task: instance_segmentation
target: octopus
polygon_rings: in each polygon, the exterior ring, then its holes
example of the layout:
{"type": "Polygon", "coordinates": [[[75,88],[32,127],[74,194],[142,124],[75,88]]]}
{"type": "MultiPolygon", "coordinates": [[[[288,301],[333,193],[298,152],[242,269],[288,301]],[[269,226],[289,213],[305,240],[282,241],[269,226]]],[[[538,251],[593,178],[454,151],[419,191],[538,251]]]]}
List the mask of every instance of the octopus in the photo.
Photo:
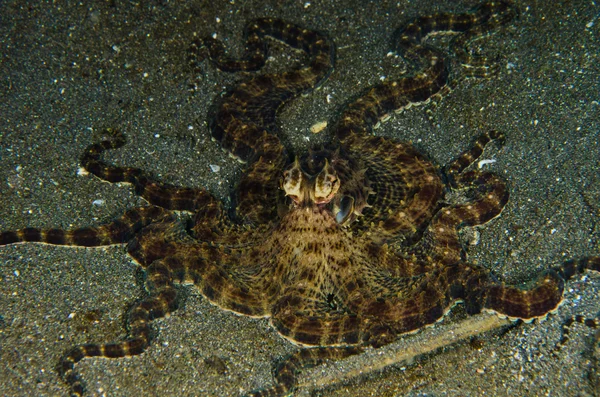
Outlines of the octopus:
{"type": "Polygon", "coordinates": [[[458,233],[461,228],[483,225],[501,214],[510,197],[506,183],[496,174],[471,167],[490,142],[505,139],[503,134],[492,130],[479,136],[470,148],[442,169],[410,145],[373,135],[372,130],[393,113],[444,95],[451,85],[450,70],[457,69],[463,77],[493,75],[496,64],[485,57],[466,51],[469,41],[509,21],[516,12],[510,2],[486,2],[467,13],[421,16],[405,24],[394,35],[394,48],[416,71],[370,88],[346,105],[331,132],[331,141],[323,147],[295,156],[283,145],[277,133],[277,111],[291,99],[314,90],[326,80],[334,66],[334,45],[326,35],[275,19],[258,19],[245,27],[246,52],[242,59],[229,58],[222,43],[211,37],[195,40],[190,48],[189,61],[196,67],[206,59],[225,72],[259,71],[218,97],[209,115],[209,127],[215,142],[247,166],[235,193],[233,209],[228,210],[206,190],[163,184],[139,169],[112,165],[102,159],[104,152],[125,146],[125,135],[117,129],[106,129],[103,140],[88,146],[80,160],[87,172],[104,181],[129,183],[149,205],[132,209],[108,224],[71,230],[27,228],[0,233],[0,246],[29,242],[71,246],[94,247],[121,244],[146,273],[147,296],[133,307],[128,314],[128,338],[114,343],[93,343],[72,347],[60,360],[57,371],[75,397],[85,394],[84,385],[74,366],[87,357],[117,358],[142,354],[151,344],[151,322],[177,309],[178,284],[193,284],[206,299],[224,310],[267,320],[281,336],[302,348],[276,366],[273,386],[248,393],[253,397],[280,396],[294,393],[299,371],[328,359],[338,359],[359,353],[366,347],[382,347],[404,334],[435,324],[459,301],[470,315],[489,310],[507,318],[531,321],[555,311],[561,303],[566,281],[579,272],[600,270],[600,257],[580,258],[546,270],[525,286],[515,286],[496,281],[487,269],[469,262],[458,233]],[[294,69],[276,73],[261,73],[269,47],[268,36],[304,53],[306,61],[294,69]],[[454,32],[449,56],[424,42],[430,35],[454,32]],[[448,199],[457,192],[463,197],[458,203],[448,199]]]}

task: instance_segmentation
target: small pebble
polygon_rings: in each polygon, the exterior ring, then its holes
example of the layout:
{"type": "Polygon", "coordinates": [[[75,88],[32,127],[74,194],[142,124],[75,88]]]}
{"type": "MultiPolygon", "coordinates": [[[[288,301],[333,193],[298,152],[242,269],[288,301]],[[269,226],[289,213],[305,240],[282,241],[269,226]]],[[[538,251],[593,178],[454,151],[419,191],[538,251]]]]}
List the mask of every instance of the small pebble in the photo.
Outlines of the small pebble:
{"type": "Polygon", "coordinates": [[[327,121],[322,121],[314,124],[314,125],[310,127],[310,131],[314,134],[316,134],[322,132],[327,126],[327,121]]]}

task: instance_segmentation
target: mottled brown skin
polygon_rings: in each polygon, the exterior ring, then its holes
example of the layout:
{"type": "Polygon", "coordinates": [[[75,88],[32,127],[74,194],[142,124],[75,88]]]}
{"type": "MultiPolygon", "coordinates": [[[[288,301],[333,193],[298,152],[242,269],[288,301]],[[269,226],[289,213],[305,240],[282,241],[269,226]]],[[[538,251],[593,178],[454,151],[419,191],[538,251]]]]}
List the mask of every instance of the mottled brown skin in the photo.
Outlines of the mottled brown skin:
{"type": "Polygon", "coordinates": [[[524,288],[495,283],[485,269],[469,264],[457,233],[461,227],[481,225],[499,215],[510,197],[504,182],[494,174],[470,168],[489,142],[503,137],[495,131],[483,134],[443,172],[408,143],[399,143],[369,134],[390,113],[444,94],[448,89],[451,60],[422,42],[428,35],[447,31],[459,33],[451,45],[455,67],[460,64],[462,76],[487,76],[495,66],[484,57],[468,55],[464,47],[468,41],[510,20],[515,10],[506,2],[489,2],[465,14],[444,14],[417,18],[396,32],[395,47],[415,67],[415,74],[372,87],[344,108],[333,131],[332,149],[315,150],[293,161],[274,132],[277,110],[290,99],[315,88],[325,80],[333,68],[334,46],[325,35],[277,20],[260,19],[246,27],[247,53],[243,60],[229,59],[220,43],[209,37],[192,43],[190,62],[196,66],[206,57],[224,71],[257,70],[265,63],[268,35],[306,53],[307,64],[280,74],[259,74],[235,86],[216,102],[210,116],[210,131],[222,147],[249,165],[237,189],[235,216],[227,217],[220,203],[205,190],[176,187],[156,182],[140,170],[109,165],[100,158],[104,151],[125,145],[125,137],[118,131],[106,130],[106,139],[89,147],[81,158],[84,169],[107,182],[129,182],[150,205],[132,210],[110,224],[71,231],[26,229],[0,233],[0,245],[24,242],[40,242],[59,245],[94,246],[128,243],[127,250],[146,272],[147,297],[129,312],[129,338],[122,342],[76,346],[61,359],[58,371],[69,386],[73,395],[83,395],[84,387],[74,370],[74,364],[86,357],[123,357],[142,353],[150,344],[150,322],[176,309],[176,283],[193,283],[209,301],[224,309],[255,317],[267,317],[280,334],[294,343],[313,348],[300,350],[275,368],[275,387],[253,392],[251,396],[280,396],[294,391],[298,370],[325,360],[358,354],[364,346],[382,346],[401,335],[435,323],[457,302],[462,301],[470,315],[485,310],[526,321],[545,316],[561,304],[565,280],[588,269],[600,271],[600,258],[584,258],[547,271],[524,288]],[[445,202],[446,193],[455,190],[466,191],[469,198],[459,205],[445,202]],[[187,228],[179,222],[172,211],[185,211],[192,214],[187,228]]]}

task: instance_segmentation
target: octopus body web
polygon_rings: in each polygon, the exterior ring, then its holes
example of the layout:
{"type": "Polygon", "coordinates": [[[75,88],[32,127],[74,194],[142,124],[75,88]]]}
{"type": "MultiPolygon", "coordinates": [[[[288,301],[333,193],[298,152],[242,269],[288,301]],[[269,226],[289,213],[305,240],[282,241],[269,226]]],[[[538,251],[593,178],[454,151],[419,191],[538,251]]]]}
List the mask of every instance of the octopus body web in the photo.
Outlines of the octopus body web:
{"type": "Polygon", "coordinates": [[[284,337],[303,348],[275,368],[275,386],[249,393],[253,396],[280,396],[294,391],[298,371],[326,359],[347,357],[367,346],[379,347],[397,339],[399,335],[434,324],[457,302],[463,302],[469,315],[488,310],[504,316],[527,321],[546,316],[561,304],[565,282],[575,274],[589,270],[600,271],[600,258],[593,257],[570,261],[542,273],[525,288],[496,283],[486,269],[469,263],[458,236],[460,228],[485,224],[499,215],[510,197],[505,182],[495,174],[470,168],[489,142],[503,140],[503,134],[493,131],[483,134],[443,172],[411,145],[371,135],[372,128],[390,113],[444,94],[449,87],[449,71],[454,64],[463,76],[484,76],[494,73],[495,64],[483,56],[467,54],[465,47],[469,40],[510,21],[515,9],[508,2],[487,2],[464,14],[442,14],[417,18],[397,31],[394,48],[416,68],[413,74],[372,87],[345,107],[333,131],[330,146],[293,159],[275,133],[278,108],[293,98],[324,83],[334,67],[334,46],[325,35],[276,19],[258,19],[246,27],[246,56],[240,60],[228,58],[221,43],[211,38],[198,39],[191,45],[190,62],[196,66],[207,58],[219,69],[230,72],[260,70],[266,60],[268,36],[306,53],[307,63],[283,73],[258,74],[238,84],[216,101],[209,118],[211,134],[223,148],[248,165],[236,191],[234,216],[228,216],[221,203],[205,190],[172,186],[160,183],[139,169],[113,166],[100,159],[105,151],[125,146],[125,135],[117,130],[105,130],[106,139],[88,147],[80,160],[85,169],[105,182],[129,182],[149,206],[131,209],[118,219],[102,226],[71,230],[29,228],[0,233],[0,245],[28,242],[90,247],[126,243],[128,252],[145,271],[148,296],[132,308],[128,319],[129,335],[125,341],[105,344],[88,344],[74,347],[61,358],[58,371],[75,396],[83,395],[85,389],[74,364],[87,357],[124,357],[143,353],[151,344],[151,321],[177,309],[177,283],[193,283],[204,297],[224,309],[248,316],[269,318],[273,327],[284,337]],[[458,33],[451,45],[454,61],[423,42],[429,35],[446,32],[458,33]],[[468,200],[459,204],[447,204],[445,194],[457,190],[468,191],[468,200]],[[174,211],[190,212],[189,225],[182,224],[174,211]]]}

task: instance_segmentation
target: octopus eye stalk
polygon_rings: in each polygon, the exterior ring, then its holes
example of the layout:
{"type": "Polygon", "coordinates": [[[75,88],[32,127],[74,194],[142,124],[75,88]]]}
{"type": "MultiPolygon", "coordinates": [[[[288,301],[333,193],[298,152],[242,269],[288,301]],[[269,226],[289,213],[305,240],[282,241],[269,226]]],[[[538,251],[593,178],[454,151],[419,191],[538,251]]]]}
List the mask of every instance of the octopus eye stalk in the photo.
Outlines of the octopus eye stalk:
{"type": "Polygon", "coordinates": [[[303,186],[305,182],[305,175],[301,169],[297,156],[294,162],[283,174],[282,179],[280,183],[281,188],[285,191],[286,196],[290,197],[297,204],[301,199],[303,195],[303,186]]]}
{"type": "Polygon", "coordinates": [[[340,188],[340,181],[333,167],[329,165],[327,158],[322,170],[315,178],[314,195],[314,202],[317,204],[324,204],[330,202],[340,188]]]}

